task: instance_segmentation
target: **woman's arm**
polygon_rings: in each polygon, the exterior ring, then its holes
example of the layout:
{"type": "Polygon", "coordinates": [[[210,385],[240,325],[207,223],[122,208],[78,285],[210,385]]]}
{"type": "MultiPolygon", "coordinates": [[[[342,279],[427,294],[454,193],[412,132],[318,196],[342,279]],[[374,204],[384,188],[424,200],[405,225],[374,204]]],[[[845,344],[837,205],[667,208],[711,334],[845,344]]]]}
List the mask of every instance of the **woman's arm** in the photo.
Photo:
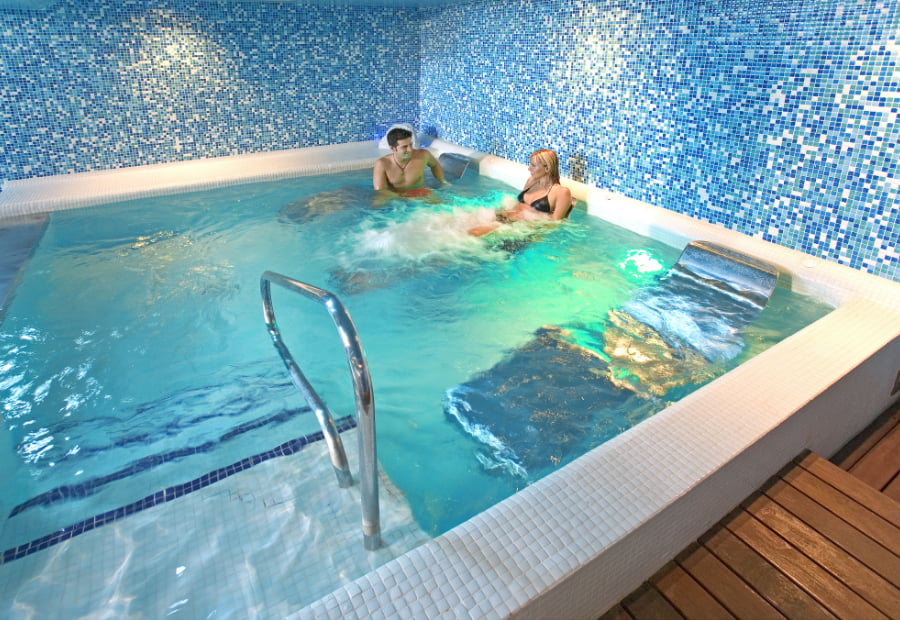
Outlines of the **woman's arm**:
{"type": "Polygon", "coordinates": [[[550,215],[550,219],[555,220],[562,220],[567,218],[573,205],[571,191],[567,188],[561,185],[557,185],[548,197],[551,205],[552,210],[550,215]]]}

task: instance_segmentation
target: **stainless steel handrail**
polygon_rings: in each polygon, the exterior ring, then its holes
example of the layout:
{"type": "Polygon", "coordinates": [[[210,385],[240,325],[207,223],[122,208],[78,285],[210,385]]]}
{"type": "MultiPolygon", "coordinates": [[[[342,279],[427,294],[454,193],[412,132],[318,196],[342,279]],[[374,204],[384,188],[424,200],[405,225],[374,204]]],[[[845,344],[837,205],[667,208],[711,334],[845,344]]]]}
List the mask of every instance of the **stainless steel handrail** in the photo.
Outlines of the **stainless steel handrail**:
{"type": "Polygon", "coordinates": [[[352,480],[343,446],[330,412],[305,377],[284,343],[276,323],[271,297],[271,282],[319,302],[326,308],[336,327],[346,353],[354,387],[358,428],[363,532],[365,549],[373,550],[381,547],[380,511],[378,497],[377,460],[375,436],[374,399],[369,371],[355,325],[342,303],[334,294],[319,288],[267,270],[261,275],[260,284],[265,321],[272,340],[291,376],[292,382],[300,390],[315,413],[323,432],[340,487],[351,486],[352,480]]]}

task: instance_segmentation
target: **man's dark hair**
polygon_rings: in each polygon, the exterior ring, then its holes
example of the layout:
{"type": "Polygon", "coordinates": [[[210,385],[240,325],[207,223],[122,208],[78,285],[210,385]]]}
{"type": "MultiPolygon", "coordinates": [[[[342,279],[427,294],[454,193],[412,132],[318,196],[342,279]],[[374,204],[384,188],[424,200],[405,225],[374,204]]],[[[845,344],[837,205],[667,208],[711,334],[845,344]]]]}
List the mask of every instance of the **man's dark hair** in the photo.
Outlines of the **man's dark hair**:
{"type": "Polygon", "coordinates": [[[395,128],[390,130],[387,134],[387,142],[390,147],[395,147],[399,141],[408,138],[412,138],[412,132],[402,128],[395,128]]]}

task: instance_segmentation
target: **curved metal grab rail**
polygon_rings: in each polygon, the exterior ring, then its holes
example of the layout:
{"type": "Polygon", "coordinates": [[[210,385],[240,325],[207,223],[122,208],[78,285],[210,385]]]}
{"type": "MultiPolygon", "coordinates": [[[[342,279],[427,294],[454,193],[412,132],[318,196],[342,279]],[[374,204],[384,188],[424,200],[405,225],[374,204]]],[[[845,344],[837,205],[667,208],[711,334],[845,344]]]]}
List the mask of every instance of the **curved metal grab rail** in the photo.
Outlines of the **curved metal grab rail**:
{"type": "Polygon", "coordinates": [[[378,495],[377,463],[375,435],[374,400],[370,376],[356,328],[350,316],[338,298],[330,292],[267,270],[261,275],[260,284],[265,322],[273,342],[290,374],[293,383],[300,390],[315,413],[323,432],[337,477],[339,486],[343,488],[352,485],[352,480],[342,442],[335,426],[330,412],[305,377],[282,340],[275,318],[271,297],[271,282],[275,283],[321,303],[329,313],[337,329],[346,353],[354,387],[358,426],[362,512],[362,523],[365,549],[372,550],[381,547],[380,514],[378,495]]]}

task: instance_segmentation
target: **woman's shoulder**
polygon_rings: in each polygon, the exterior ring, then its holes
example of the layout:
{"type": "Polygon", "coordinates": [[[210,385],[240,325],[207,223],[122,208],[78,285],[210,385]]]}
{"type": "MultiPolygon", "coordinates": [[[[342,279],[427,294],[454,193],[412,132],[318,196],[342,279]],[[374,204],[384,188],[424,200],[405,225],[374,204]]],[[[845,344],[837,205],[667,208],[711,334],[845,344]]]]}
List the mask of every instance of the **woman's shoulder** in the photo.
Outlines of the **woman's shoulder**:
{"type": "Polygon", "coordinates": [[[571,190],[563,185],[557,182],[551,189],[551,193],[555,193],[556,195],[563,196],[571,196],[571,190]]]}

